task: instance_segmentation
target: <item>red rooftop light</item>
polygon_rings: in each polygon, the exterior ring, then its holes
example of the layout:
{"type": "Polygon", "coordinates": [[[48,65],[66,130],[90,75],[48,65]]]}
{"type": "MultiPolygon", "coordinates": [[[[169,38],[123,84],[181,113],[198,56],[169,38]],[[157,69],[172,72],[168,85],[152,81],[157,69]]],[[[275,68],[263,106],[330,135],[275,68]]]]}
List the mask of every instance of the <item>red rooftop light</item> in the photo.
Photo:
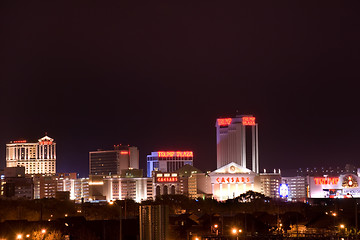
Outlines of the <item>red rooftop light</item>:
{"type": "Polygon", "coordinates": [[[255,125],[255,117],[242,117],[242,124],[246,126],[250,126],[255,125]]]}
{"type": "Polygon", "coordinates": [[[221,119],[217,119],[219,127],[220,126],[227,126],[231,124],[232,120],[232,118],[219,118],[221,119]]]}

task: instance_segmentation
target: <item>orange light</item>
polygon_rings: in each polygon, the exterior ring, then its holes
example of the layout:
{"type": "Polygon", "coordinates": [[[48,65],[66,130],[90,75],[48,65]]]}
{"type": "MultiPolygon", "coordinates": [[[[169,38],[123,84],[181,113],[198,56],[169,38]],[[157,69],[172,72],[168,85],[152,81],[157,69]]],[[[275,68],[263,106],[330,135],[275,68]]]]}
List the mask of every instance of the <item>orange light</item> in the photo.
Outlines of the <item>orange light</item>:
{"type": "Polygon", "coordinates": [[[158,151],[158,156],[161,157],[193,157],[193,152],[191,151],[158,151]]]}
{"type": "Polygon", "coordinates": [[[22,234],[17,234],[17,239],[22,239],[22,234]]]}
{"type": "Polygon", "coordinates": [[[46,233],[46,229],[42,229],[41,232],[41,233],[45,234],[46,233]]]}
{"type": "Polygon", "coordinates": [[[126,155],[130,153],[127,151],[121,151],[120,154],[122,155],[126,155]]]}
{"type": "Polygon", "coordinates": [[[13,141],[13,143],[26,143],[28,141],[26,140],[16,140],[18,141],[13,141]]]}
{"type": "Polygon", "coordinates": [[[255,125],[255,117],[242,117],[242,124],[245,126],[250,126],[255,125]]]}
{"type": "Polygon", "coordinates": [[[233,228],[232,231],[233,234],[235,234],[239,231],[235,228],[233,228]]]}
{"type": "Polygon", "coordinates": [[[216,224],[215,223],[214,228],[218,228],[218,224],[216,224]]]}
{"type": "Polygon", "coordinates": [[[232,118],[219,118],[221,119],[217,119],[218,125],[221,126],[227,126],[231,124],[232,120],[232,118]]]}

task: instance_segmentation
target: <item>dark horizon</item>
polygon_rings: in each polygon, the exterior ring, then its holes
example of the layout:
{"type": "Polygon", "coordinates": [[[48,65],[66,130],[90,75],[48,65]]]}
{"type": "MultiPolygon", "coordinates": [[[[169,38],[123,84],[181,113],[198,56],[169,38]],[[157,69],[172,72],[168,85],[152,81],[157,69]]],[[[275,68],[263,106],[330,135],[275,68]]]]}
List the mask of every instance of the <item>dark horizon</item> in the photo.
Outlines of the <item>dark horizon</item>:
{"type": "Polygon", "coordinates": [[[37,139],[46,133],[57,142],[57,171],[62,172],[77,172],[84,176],[88,173],[88,152],[99,148],[106,149],[121,143],[137,146],[140,151],[140,166],[145,169],[146,155],[155,150],[194,150],[194,165],[202,170],[214,170],[216,166],[215,120],[219,117],[240,114],[254,114],[259,125],[259,155],[260,169],[286,169],[303,167],[344,166],[347,162],[359,167],[358,137],[360,130],[359,94],[357,88],[360,60],[359,1],[294,2],[282,1],[234,2],[220,3],[215,1],[197,2],[103,2],[99,1],[89,2],[38,1],[25,3],[17,0],[0,2],[0,108],[2,112],[0,123],[0,166],[5,167],[5,144],[18,138],[37,139]]]}

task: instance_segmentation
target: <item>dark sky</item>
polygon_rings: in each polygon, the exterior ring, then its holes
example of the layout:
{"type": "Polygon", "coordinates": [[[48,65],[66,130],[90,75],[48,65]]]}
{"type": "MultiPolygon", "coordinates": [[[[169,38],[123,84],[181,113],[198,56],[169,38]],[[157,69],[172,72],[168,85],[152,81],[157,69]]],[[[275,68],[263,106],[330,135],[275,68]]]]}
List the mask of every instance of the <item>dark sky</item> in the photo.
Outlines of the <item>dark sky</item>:
{"type": "Polygon", "coordinates": [[[1,166],[5,166],[5,143],[21,138],[36,140],[46,133],[57,141],[58,171],[77,172],[84,176],[88,174],[88,152],[100,148],[108,149],[115,144],[129,144],[140,147],[141,166],[145,168],[146,154],[156,150],[194,150],[194,165],[203,170],[214,170],[216,165],[215,119],[221,116],[233,116],[236,112],[255,115],[259,124],[261,169],[331,166],[344,166],[346,162],[359,166],[360,114],[359,110],[360,18],[359,1],[162,1],[45,1],[26,1],[6,0],[0,2],[0,153],[1,166]]]}

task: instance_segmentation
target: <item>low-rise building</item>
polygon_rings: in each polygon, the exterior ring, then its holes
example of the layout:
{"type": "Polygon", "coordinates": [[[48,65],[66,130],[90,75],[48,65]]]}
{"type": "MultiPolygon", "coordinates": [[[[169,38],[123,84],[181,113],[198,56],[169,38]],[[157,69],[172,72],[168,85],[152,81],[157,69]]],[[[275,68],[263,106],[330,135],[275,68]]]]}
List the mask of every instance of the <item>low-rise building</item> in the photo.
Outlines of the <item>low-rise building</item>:
{"type": "Polygon", "coordinates": [[[211,179],[208,173],[194,173],[189,177],[188,182],[188,187],[189,197],[194,199],[199,197],[203,198],[207,198],[212,196],[211,179]]]}
{"type": "Polygon", "coordinates": [[[302,202],[305,201],[307,196],[306,191],[306,185],[307,187],[306,181],[306,177],[300,176],[296,176],[294,177],[282,177],[282,182],[283,184],[287,184],[289,194],[288,196],[288,200],[291,201],[298,201],[302,202]]]}
{"type": "Polygon", "coordinates": [[[280,169],[277,173],[275,169],[273,173],[260,173],[261,191],[259,191],[267,197],[274,198],[280,198],[279,189],[281,182],[281,176],[280,169]]]}
{"type": "Polygon", "coordinates": [[[152,199],[153,195],[153,190],[152,192],[153,185],[152,178],[136,177],[109,176],[103,176],[91,175],[89,182],[89,191],[90,201],[97,200],[115,201],[116,200],[132,199],[137,202],[140,202],[144,200],[152,199]]]}

